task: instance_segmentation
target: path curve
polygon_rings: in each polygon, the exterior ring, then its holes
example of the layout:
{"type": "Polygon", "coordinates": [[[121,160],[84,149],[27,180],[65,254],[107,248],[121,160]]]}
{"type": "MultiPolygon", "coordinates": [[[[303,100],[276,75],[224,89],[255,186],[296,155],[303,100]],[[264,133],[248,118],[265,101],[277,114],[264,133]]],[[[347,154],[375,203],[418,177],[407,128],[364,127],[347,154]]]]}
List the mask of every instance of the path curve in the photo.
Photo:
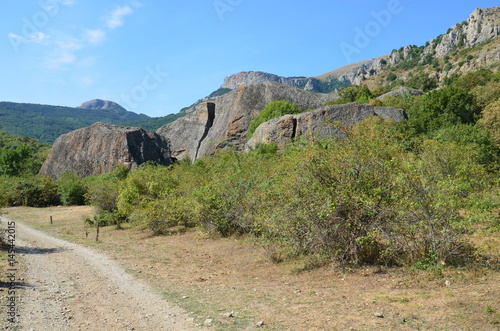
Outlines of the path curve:
{"type": "MultiPolygon", "coordinates": [[[[187,321],[188,316],[180,309],[171,305],[146,285],[135,279],[115,262],[104,255],[91,249],[56,238],[15,221],[15,252],[19,261],[17,276],[22,275],[21,285],[16,294],[19,295],[17,324],[21,330],[176,330],[200,330],[191,322],[187,321]]],[[[7,228],[8,218],[0,217],[2,228],[7,228]]]]}

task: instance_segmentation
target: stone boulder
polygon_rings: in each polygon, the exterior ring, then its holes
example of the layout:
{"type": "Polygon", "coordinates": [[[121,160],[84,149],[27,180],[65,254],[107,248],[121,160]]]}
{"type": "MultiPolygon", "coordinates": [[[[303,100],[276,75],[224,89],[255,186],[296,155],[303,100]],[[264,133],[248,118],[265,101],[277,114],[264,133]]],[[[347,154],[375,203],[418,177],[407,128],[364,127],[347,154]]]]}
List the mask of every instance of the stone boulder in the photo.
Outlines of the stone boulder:
{"type": "Polygon", "coordinates": [[[271,101],[286,100],[296,104],[302,110],[318,108],[337,97],[332,94],[318,94],[309,92],[292,87],[272,82],[242,86],[236,90],[221,96],[211,101],[199,104],[187,115],[157,130],[157,133],[169,142],[173,158],[179,159],[187,157],[193,161],[202,156],[213,154],[218,148],[231,147],[242,151],[247,141],[246,137],[250,121],[271,101]]]}
{"type": "Polygon", "coordinates": [[[82,177],[110,172],[119,164],[125,164],[132,168],[148,161],[153,161],[165,165],[171,164],[170,152],[168,144],[165,140],[155,133],[138,128],[120,126],[101,123],[97,123],[92,126],[76,130],[60,136],[56,139],[46,160],[41,169],[40,174],[49,176],[55,179],[65,172],[75,173],[82,177]]]}
{"type": "Polygon", "coordinates": [[[306,136],[311,143],[318,138],[325,137],[338,134],[341,127],[349,127],[372,116],[379,116],[385,119],[392,119],[396,121],[406,120],[407,116],[404,110],[388,107],[376,107],[366,104],[349,103],[351,104],[325,106],[313,111],[294,115],[286,115],[263,123],[257,128],[252,137],[247,143],[245,147],[247,151],[253,149],[259,144],[275,143],[280,148],[284,147],[300,136],[306,136]]]}

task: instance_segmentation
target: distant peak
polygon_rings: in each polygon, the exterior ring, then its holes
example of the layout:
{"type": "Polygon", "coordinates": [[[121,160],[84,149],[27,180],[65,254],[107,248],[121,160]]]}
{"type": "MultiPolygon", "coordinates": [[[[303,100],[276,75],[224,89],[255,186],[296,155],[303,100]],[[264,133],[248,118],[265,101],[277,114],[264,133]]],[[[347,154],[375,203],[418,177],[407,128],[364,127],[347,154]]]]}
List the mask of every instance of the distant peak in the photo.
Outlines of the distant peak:
{"type": "Polygon", "coordinates": [[[124,108],[117,103],[111,101],[99,99],[93,99],[95,100],[88,101],[84,103],[80,106],[78,108],[86,109],[90,110],[99,109],[105,110],[110,109],[116,110],[117,109],[121,109],[125,110],[124,108]]]}

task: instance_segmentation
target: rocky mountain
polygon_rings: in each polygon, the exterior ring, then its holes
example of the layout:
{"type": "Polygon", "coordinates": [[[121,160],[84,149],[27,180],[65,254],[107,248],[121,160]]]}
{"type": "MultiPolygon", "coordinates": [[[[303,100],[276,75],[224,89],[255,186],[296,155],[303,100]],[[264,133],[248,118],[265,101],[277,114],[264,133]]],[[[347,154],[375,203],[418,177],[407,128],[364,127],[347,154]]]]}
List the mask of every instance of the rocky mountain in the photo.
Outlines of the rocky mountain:
{"type": "MultiPolygon", "coordinates": [[[[331,91],[338,87],[364,83],[370,86],[389,86],[394,90],[379,97],[380,101],[389,96],[417,95],[422,92],[404,86],[405,79],[423,74],[439,83],[454,73],[471,71],[481,68],[497,70],[500,58],[500,6],[489,9],[476,9],[467,20],[450,28],[447,32],[422,46],[405,46],[387,55],[342,67],[317,77],[292,77],[288,78],[262,72],[243,72],[227,77],[219,90],[181,111],[183,116],[157,130],[156,134],[135,128],[118,127],[100,124],[63,135],[57,140],[42,172],[54,177],[65,171],[75,171],[82,176],[109,171],[118,163],[126,163],[133,167],[147,160],[153,160],[168,165],[172,160],[186,158],[194,160],[202,156],[211,155],[218,149],[229,147],[241,151],[255,147],[259,143],[276,142],[280,147],[301,136],[306,136],[308,140],[338,132],[328,123],[339,122],[344,126],[349,126],[370,116],[376,115],[398,121],[406,119],[404,110],[353,104],[330,106],[323,106],[337,97],[335,93],[310,93],[331,91]],[[248,142],[247,135],[249,124],[269,102],[277,100],[287,100],[296,104],[304,113],[286,116],[263,123],[248,142]]],[[[113,107],[112,103],[96,100],[84,106],[101,112],[103,107],[113,107]]]]}
{"type": "Polygon", "coordinates": [[[210,155],[218,148],[226,146],[232,146],[239,150],[243,150],[250,121],[271,101],[282,100],[288,100],[296,104],[303,110],[318,108],[336,97],[334,95],[310,93],[296,88],[281,84],[270,82],[242,86],[236,90],[218,97],[211,101],[199,104],[189,110],[189,114],[159,129],[157,133],[170,142],[170,147],[174,158],[189,157],[192,161],[203,155],[210,155]]]}
{"type": "Polygon", "coordinates": [[[42,167],[40,174],[56,178],[65,172],[75,173],[82,177],[110,172],[119,164],[124,164],[133,168],[148,161],[153,161],[167,166],[171,163],[169,146],[165,140],[155,133],[136,128],[119,126],[101,123],[97,123],[92,126],[76,130],[60,136],[54,143],[49,155],[42,167]]]}
{"type": "Polygon", "coordinates": [[[126,111],[126,109],[121,106],[117,103],[111,101],[99,99],[95,99],[90,101],[85,102],[80,106],[78,108],[90,110],[98,109],[111,110],[126,111]]]}
{"type": "Polygon", "coordinates": [[[267,121],[259,126],[245,146],[246,151],[254,148],[259,144],[275,143],[280,149],[293,141],[297,138],[304,136],[311,142],[322,137],[330,136],[339,133],[340,129],[336,123],[340,123],[342,127],[349,127],[372,116],[379,116],[385,119],[392,119],[396,121],[406,120],[408,115],[401,109],[386,107],[376,107],[366,104],[361,105],[356,103],[349,104],[325,106],[310,112],[303,113],[295,115],[287,115],[267,121]]]}
{"type": "Polygon", "coordinates": [[[315,77],[295,77],[289,78],[261,72],[242,72],[225,78],[224,82],[221,87],[235,89],[241,86],[269,81],[299,88],[309,91],[327,93],[343,86],[360,85],[366,80],[382,74],[399,66],[405,68],[418,65],[432,65],[431,71],[436,72],[436,63],[433,59],[444,59],[441,70],[445,72],[437,77],[439,81],[443,81],[446,77],[456,72],[466,72],[496,65],[500,60],[500,49],[498,39],[500,32],[500,6],[486,9],[475,9],[467,20],[455,25],[446,32],[424,45],[419,47],[414,45],[405,46],[389,54],[345,66],[315,77]],[[456,50],[472,49],[472,52],[452,59],[446,58],[456,50]]]}
{"type": "Polygon", "coordinates": [[[347,80],[354,84],[359,85],[367,80],[375,78],[385,77],[384,73],[398,71],[400,78],[404,79],[419,69],[434,77],[440,83],[454,73],[459,72],[463,73],[476,70],[480,68],[488,68],[497,69],[500,58],[500,38],[500,6],[486,9],[475,9],[467,20],[457,24],[449,29],[446,33],[439,36],[422,46],[409,45],[396,50],[387,55],[346,66],[324,74],[315,78],[323,80],[338,79],[347,80]]]}

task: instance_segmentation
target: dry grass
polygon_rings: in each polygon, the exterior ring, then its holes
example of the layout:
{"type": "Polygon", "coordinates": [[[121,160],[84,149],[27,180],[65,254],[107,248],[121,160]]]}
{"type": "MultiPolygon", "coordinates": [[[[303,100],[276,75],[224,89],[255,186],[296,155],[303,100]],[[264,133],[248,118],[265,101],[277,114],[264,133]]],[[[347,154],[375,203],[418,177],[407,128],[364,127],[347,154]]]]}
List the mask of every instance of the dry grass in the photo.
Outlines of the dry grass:
{"type": "MultiPolygon", "coordinates": [[[[403,269],[357,268],[352,270],[329,266],[306,272],[298,272],[306,262],[300,260],[275,264],[269,262],[264,251],[247,238],[212,239],[196,229],[166,237],[154,237],[149,232],[132,228],[117,230],[113,227],[101,229],[100,242],[96,243],[94,229],[84,229],[83,220],[94,212],[90,207],[61,207],[44,209],[22,208],[6,208],[7,217],[21,221],[55,236],[100,250],[120,262],[127,271],[151,284],[169,300],[184,308],[200,323],[209,318],[215,320],[213,330],[237,330],[254,329],[257,322],[264,321],[267,330],[412,330],[417,329],[440,330],[500,330],[500,271],[494,267],[472,266],[459,269],[445,268],[437,272],[403,269]],[[235,317],[227,317],[222,314],[234,312],[235,317]],[[382,313],[384,318],[376,317],[374,313],[382,313]],[[54,224],[50,225],[51,214],[54,224]],[[91,231],[87,238],[85,231],[91,231]]],[[[495,254],[499,254],[499,236],[473,238],[495,254]]]]}

